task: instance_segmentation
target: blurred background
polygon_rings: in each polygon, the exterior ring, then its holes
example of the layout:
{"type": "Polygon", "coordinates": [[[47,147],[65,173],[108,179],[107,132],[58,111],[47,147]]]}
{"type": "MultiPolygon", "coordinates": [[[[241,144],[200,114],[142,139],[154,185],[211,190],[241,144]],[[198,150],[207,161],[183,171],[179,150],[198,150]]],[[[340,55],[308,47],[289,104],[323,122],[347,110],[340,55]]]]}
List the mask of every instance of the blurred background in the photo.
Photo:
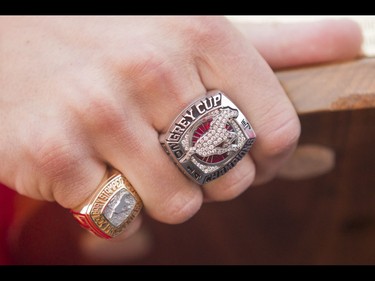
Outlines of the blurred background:
{"type": "MultiPolygon", "coordinates": [[[[333,110],[319,110],[299,113],[302,125],[300,144],[295,156],[275,180],[263,186],[252,187],[236,199],[229,202],[204,204],[200,212],[186,223],[179,225],[160,224],[144,215],[144,224],[140,232],[125,242],[111,243],[98,239],[82,230],[67,211],[55,204],[38,202],[17,195],[15,208],[17,212],[8,241],[13,264],[375,264],[375,116],[375,62],[371,57],[375,55],[375,17],[352,17],[361,24],[365,35],[364,50],[366,57],[362,58],[360,67],[366,67],[366,81],[359,81],[369,89],[357,95],[367,98],[355,104],[338,106],[333,110]]],[[[228,17],[236,21],[276,22],[314,20],[322,17],[242,17],[228,17]]],[[[344,64],[338,68],[324,68],[331,75],[337,75],[355,65],[344,64]]],[[[317,69],[313,68],[306,71],[292,70],[294,77],[305,77],[317,69]]],[[[278,76],[288,84],[288,69],[278,76]]]]}

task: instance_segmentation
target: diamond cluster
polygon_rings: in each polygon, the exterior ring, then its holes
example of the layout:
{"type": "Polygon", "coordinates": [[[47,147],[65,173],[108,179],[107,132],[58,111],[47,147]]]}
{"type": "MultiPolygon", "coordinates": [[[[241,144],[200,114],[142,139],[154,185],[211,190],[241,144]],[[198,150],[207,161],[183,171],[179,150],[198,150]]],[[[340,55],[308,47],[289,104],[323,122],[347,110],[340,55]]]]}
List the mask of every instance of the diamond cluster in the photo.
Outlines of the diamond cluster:
{"type": "Polygon", "coordinates": [[[229,108],[217,109],[209,113],[198,126],[195,130],[205,122],[211,120],[209,127],[205,133],[198,138],[198,136],[194,145],[191,139],[194,139],[194,133],[185,135],[181,142],[186,154],[185,159],[189,159],[202,171],[206,173],[210,173],[215,171],[221,167],[218,165],[205,165],[203,162],[211,157],[215,155],[223,155],[231,151],[238,151],[245,143],[246,139],[237,123],[233,118],[237,117],[238,113],[237,111],[229,108]],[[200,161],[195,157],[191,157],[195,154],[206,159],[199,159],[200,161]],[[232,128],[228,130],[228,126],[232,128]]]}
{"type": "Polygon", "coordinates": [[[241,147],[233,144],[234,140],[238,137],[238,133],[229,131],[226,127],[229,121],[238,115],[238,111],[227,108],[226,109],[216,110],[211,113],[212,119],[209,130],[202,136],[198,139],[193,147],[190,147],[189,136],[187,133],[182,141],[183,148],[187,151],[187,158],[189,159],[193,154],[197,154],[202,157],[207,157],[209,156],[223,154],[230,151],[236,151],[241,147]],[[222,143],[223,147],[219,147],[222,143]]]}
{"type": "Polygon", "coordinates": [[[210,173],[215,171],[220,168],[219,166],[215,165],[210,165],[210,166],[199,163],[195,158],[192,158],[192,162],[202,171],[206,173],[210,173]]]}
{"type": "Polygon", "coordinates": [[[211,120],[210,128],[202,137],[198,139],[195,145],[195,153],[203,157],[214,155],[225,151],[220,149],[218,150],[217,146],[226,141],[235,133],[229,131],[225,128],[230,118],[236,117],[237,111],[232,110],[228,109],[223,109],[221,110],[215,110],[212,115],[214,116],[212,122],[211,120]]]}

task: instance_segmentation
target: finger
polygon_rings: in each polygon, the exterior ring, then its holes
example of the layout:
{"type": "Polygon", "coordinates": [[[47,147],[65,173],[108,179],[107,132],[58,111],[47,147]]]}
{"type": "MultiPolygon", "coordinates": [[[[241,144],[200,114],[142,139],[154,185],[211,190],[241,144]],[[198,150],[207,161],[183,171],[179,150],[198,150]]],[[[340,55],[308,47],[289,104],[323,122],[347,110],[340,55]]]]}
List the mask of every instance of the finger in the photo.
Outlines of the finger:
{"type": "MultiPolygon", "coordinates": [[[[300,124],[294,109],[272,71],[256,51],[246,40],[239,40],[235,32],[225,34],[213,31],[223,26],[224,22],[217,22],[217,26],[211,26],[210,33],[205,35],[215,37],[216,42],[220,42],[220,48],[216,47],[207,48],[204,54],[207,58],[206,63],[200,63],[199,67],[202,81],[208,89],[219,88],[235,103],[249,120],[257,135],[257,139],[251,151],[251,155],[256,167],[255,181],[263,182],[272,178],[280,167],[292,153],[296,145],[300,132],[300,124]],[[237,39],[237,44],[231,44],[237,39]]],[[[242,187],[251,184],[251,177],[247,176],[247,181],[243,180],[247,173],[252,173],[253,166],[248,161],[248,167],[240,170],[236,173],[232,171],[208,185],[215,185],[217,193],[226,188],[226,178],[230,176],[236,177],[230,181],[241,182],[242,187]]]]}
{"type": "Polygon", "coordinates": [[[98,115],[92,121],[96,128],[92,133],[95,138],[95,147],[99,154],[103,156],[107,162],[123,173],[133,186],[143,201],[144,208],[150,216],[162,222],[169,223],[180,223],[188,219],[198,211],[202,203],[202,193],[200,187],[189,180],[183,175],[173,163],[161,146],[159,142],[159,134],[150,123],[145,121],[145,116],[137,112],[138,105],[132,104],[135,100],[128,100],[126,104],[127,108],[126,113],[122,107],[124,103],[120,102],[111,103],[107,100],[101,102],[106,103],[107,113],[102,112],[98,115]]]}
{"type": "Polygon", "coordinates": [[[223,201],[232,199],[236,197],[246,190],[254,180],[255,176],[255,165],[250,155],[246,155],[236,166],[224,175],[218,179],[212,182],[206,184],[203,188],[205,199],[206,202],[213,201],[223,201]]]}
{"type": "MultiPolygon", "coordinates": [[[[139,229],[125,240],[120,240],[116,237],[110,240],[100,239],[89,233],[81,237],[79,245],[82,253],[85,257],[91,260],[95,260],[97,262],[110,264],[119,263],[123,264],[126,261],[131,261],[144,256],[149,252],[152,246],[152,241],[148,230],[143,228],[144,229],[139,229]]],[[[137,223],[135,220],[129,227],[137,223]]],[[[127,232],[128,228],[124,231],[127,232]]]]}
{"type": "MultiPolygon", "coordinates": [[[[34,198],[39,195],[39,199],[52,201],[56,201],[65,208],[73,209],[89,198],[95,191],[106,173],[106,164],[101,160],[94,156],[95,154],[91,147],[77,135],[68,129],[65,131],[60,129],[62,125],[49,124],[46,120],[45,125],[51,129],[34,137],[29,135],[27,141],[31,143],[28,154],[30,158],[26,161],[33,164],[22,169],[19,178],[28,180],[30,177],[23,177],[23,173],[31,175],[35,175],[36,182],[19,182],[16,184],[20,193],[34,198]]],[[[65,127],[69,128],[70,124],[65,127]]]]}
{"type": "Polygon", "coordinates": [[[122,241],[132,236],[141,228],[142,224],[142,216],[140,213],[123,231],[122,233],[121,233],[117,236],[111,239],[111,241],[122,241]]]}
{"type": "Polygon", "coordinates": [[[363,40],[361,30],[356,22],[346,19],[335,20],[330,19],[313,22],[285,23],[268,23],[257,24],[248,22],[234,23],[250,41],[273,69],[334,61],[338,61],[352,59],[360,55],[362,40],[363,40]]]}

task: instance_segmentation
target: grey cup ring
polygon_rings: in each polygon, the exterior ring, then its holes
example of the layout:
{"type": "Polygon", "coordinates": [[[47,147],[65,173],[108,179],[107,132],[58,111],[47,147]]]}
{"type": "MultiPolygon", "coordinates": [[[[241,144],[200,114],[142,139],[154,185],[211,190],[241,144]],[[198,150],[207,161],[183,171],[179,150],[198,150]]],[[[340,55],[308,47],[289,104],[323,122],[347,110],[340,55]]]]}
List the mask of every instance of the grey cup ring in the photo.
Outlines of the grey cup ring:
{"type": "Polygon", "coordinates": [[[110,239],[120,234],[135,218],[139,213],[143,205],[141,200],[137,193],[125,176],[118,171],[110,167],[94,195],[93,196],[77,208],[70,211],[82,227],[90,231],[101,238],[110,239]]]}
{"type": "Polygon", "coordinates": [[[226,97],[221,91],[215,90],[208,92],[205,96],[197,100],[184,109],[174,121],[166,134],[160,136],[160,142],[165,151],[184,174],[196,182],[201,185],[218,178],[223,175],[236,165],[248,152],[256,139],[255,133],[249,122],[237,106],[226,97]]]}

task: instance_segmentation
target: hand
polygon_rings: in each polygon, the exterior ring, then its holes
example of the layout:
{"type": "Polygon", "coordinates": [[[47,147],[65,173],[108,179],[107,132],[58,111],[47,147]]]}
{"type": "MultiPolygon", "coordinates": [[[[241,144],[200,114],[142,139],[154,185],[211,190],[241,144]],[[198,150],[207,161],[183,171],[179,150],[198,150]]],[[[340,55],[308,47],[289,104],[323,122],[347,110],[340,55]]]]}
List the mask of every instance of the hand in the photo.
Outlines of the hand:
{"type": "MultiPolygon", "coordinates": [[[[253,46],[224,18],[212,17],[0,17],[1,50],[0,128],[0,181],[26,196],[43,200],[56,201],[65,208],[73,208],[79,205],[94,192],[105,173],[107,163],[122,172],[134,186],[144,203],[146,211],[157,220],[168,223],[181,223],[196,213],[204,200],[211,201],[229,200],[237,196],[252,184],[270,180],[294,150],[300,133],[300,124],[292,105],[269,67],[253,46]],[[218,179],[202,187],[193,183],[182,174],[159,145],[158,136],[166,131],[173,120],[185,106],[211,89],[220,89],[244,112],[257,133],[257,141],[250,153],[232,170],[218,179]]],[[[283,37],[289,27],[276,29],[260,26],[245,30],[249,40],[274,67],[349,58],[358,54],[360,33],[352,23],[338,21],[351,29],[342,30],[332,22],[333,29],[349,36],[345,39],[329,41],[330,50],[341,50],[324,55],[324,49],[318,43],[315,51],[305,54],[310,39],[297,40],[286,50],[275,49],[279,41],[292,39],[283,37]],[[353,48],[349,48],[343,42],[352,42],[353,48]]],[[[319,33],[315,27],[306,27],[318,32],[316,42],[325,39],[326,33],[319,33]]]]}

